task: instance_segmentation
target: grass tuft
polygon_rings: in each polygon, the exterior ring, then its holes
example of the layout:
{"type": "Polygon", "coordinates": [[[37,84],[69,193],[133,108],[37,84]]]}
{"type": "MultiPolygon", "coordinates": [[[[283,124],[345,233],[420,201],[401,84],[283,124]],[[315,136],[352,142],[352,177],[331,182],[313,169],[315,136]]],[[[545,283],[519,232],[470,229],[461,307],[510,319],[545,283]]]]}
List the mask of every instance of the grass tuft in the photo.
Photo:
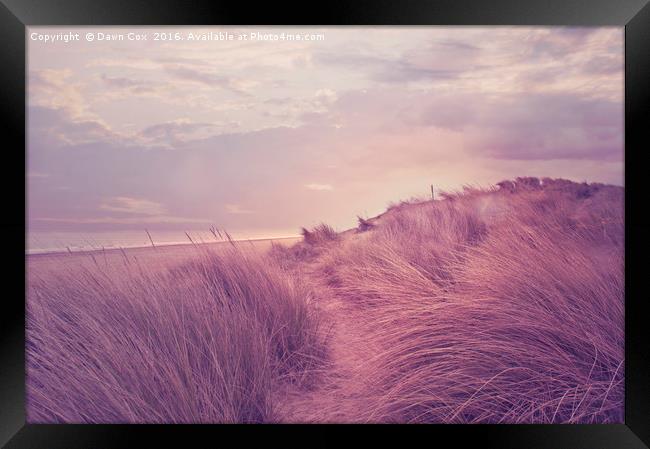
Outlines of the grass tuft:
{"type": "Polygon", "coordinates": [[[319,322],[311,306],[311,293],[269,262],[267,258],[228,246],[225,251],[203,252],[190,262],[162,270],[149,270],[146,266],[116,265],[108,268],[82,267],[54,276],[30,276],[27,309],[27,390],[29,422],[104,423],[197,423],[266,422],[278,420],[272,394],[280,383],[299,384],[306,380],[322,360],[324,347],[318,336],[319,322]]]}

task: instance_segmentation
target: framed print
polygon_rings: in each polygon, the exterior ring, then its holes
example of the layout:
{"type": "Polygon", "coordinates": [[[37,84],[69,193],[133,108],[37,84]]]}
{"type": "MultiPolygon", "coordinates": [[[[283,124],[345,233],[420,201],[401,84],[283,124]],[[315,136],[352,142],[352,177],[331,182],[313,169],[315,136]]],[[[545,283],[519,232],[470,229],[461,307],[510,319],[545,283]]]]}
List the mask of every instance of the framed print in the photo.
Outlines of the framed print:
{"type": "Polygon", "coordinates": [[[202,445],[199,440],[260,433],[286,441],[278,432],[293,432],[300,441],[327,439],[332,431],[367,431],[377,437],[414,434],[422,438],[445,438],[457,445],[508,448],[644,448],[650,443],[644,271],[648,229],[642,218],[650,72],[648,57],[650,7],[644,1],[604,2],[458,2],[436,1],[333,3],[316,7],[240,6],[224,2],[47,2],[32,0],[2,5],[2,83],[7,162],[5,184],[6,286],[2,331],[1,443],[9,447],[137,447],[143,444],[202,445]]]}

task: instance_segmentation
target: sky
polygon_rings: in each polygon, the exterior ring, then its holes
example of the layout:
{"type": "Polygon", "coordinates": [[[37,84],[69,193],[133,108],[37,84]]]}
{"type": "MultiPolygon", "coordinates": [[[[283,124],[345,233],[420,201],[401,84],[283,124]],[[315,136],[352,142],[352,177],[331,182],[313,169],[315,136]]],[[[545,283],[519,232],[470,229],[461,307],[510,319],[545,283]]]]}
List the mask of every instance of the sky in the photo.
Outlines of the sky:
{"type": "Polygon", "coordinates": [[[437,190],[455,190],[465,185],[484,186],[520,176],[546,176],[623,185],[623,28],[436,27],[278,28],[29,27],[28,32],[28,83],[27,202],[29,231],[104,231],[146,228],[156,230],[208,229],[212,224],[236,233],[250,230],[270,236],[295,235],[301,227],[326,222],[341,231],[355,225],[357,215],[369,217],[379,214],[391,203],[430,193],[430,184],[437,190]],[[80,40],[46,42],[44,37],[79,32],[80,40]],[[281,40],[282,35],[310,35],[317,40],[281,40]],[[99,33],[125,36],[123,41],[98,39],[99,33]],[[215,40],[219,33],[234,35],[234,40],[215,40]],[[173,40],[154,40],[157,32],[173,40]]]}

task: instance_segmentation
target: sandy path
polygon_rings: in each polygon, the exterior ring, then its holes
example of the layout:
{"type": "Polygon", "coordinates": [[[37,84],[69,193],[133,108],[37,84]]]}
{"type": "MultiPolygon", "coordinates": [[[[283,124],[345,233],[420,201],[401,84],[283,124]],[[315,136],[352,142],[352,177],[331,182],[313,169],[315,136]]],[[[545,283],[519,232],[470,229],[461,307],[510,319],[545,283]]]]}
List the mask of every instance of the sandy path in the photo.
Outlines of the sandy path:
{"type": "Polygon", "coordinates": [[[355,397],[359,395],[364,385],[363,367],[371,355],[367,341],[364,336],[363,327],[356,324],[360,318],[337,298],[330,298],[323,302],[324,331],[328,338],[328,360],[320,373],[314,390],[295,389],[284,392],[284,397],[279,399],[279,413],[284,422],[348,422],[354,420],[357,401],[355,397]]]}
{"type": "MultiPolygon", "coordinates": [[[[340,299],[325,282],[323,274],[315,272],[316,268],[310,265],[302,275],[315,284],[316,300],[323,325],[321,330],[327,339],[328,351],[327,361],[318,374],[313,390],[294,388],[280,393],[278,400],[279,414],[284,422],[314,422],[325,423],[358,422],[361,411],[359,405],[365,403],[360,396],[367,391],[368,363],[379,350],[370,337],[368,318],[359,308],[340,299]]],[[[347,238],[355,238],[351,235],[347,238]]]]}

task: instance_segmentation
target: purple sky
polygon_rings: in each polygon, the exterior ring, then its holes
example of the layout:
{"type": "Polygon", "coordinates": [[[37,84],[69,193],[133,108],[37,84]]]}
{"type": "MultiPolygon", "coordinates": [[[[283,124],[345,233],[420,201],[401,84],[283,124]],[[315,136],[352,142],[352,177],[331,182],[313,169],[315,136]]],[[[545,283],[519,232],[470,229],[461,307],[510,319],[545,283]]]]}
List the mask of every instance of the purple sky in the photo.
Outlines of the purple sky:
{"type": "Polygon", "coordinates": [[[213,224],[235,231],[252,230],[273,236],[295,234],[299,227],[326,221],[340,230],[353,226],[357,215],[375,216],[391,202],[428,193],[430,184],[441,189],[455,189],[465,184],[484,185],[519,176],[550,176],[623,185],[623,28],[433,27],[285,28],[30,28],[28,34],[28,211],[31,230],[203,229],[213,224]],[[325,40],[296,42],[162,42],[151,41],[154,32],[181,34],[226,31],[233,33],[322,33],[325,40]],[[83,36],[88,31],[148,33],[149,41],[85,42],[83,36]],[[72,30],[81,34],[82,41],[46,43],[29,39],[31,33],[53,34],[72,30]]]}

